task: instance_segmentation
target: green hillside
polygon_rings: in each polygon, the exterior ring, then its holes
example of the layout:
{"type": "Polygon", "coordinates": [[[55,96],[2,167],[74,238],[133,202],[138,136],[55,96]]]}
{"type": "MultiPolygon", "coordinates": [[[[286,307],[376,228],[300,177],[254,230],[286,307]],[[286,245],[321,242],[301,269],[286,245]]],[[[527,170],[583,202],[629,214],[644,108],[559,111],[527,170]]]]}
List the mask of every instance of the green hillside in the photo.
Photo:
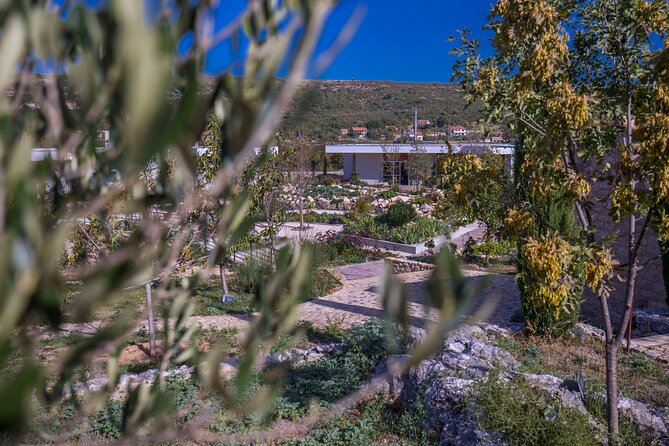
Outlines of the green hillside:
{"type": "Polygon", "coordinates": [[[467,108],[463,94],[456,85],[440,83],[403,83],[384,81],[305,81],[304,85],[294,101],[293,107],[284,120],[283,127],[288,130],[302,129],[325,139],[331,139],[339,135],[339,129],[355,126],[367,126],[370,130],[370,137],[378,137],[386,125],[391,125],[405,127],[413,122],[413,107],[419,107],[419,119],[429,119],[432,125],[445,128],[452,125],[460,125],[472,128],[481,116],[481,108],[475,104],[467,108]]]}

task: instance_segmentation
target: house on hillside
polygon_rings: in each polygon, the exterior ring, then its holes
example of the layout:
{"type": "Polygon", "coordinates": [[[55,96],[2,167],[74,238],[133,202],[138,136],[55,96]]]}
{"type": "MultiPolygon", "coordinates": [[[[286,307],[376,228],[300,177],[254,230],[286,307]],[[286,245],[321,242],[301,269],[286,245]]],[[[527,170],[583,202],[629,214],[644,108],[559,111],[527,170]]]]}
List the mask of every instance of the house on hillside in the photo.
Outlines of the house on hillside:
{"type": "Polygon", "coordinates": [[[344,128],[340,129],[340,137],[348,137],[350,132],[348,128],[344,128]]]}
{"type": "Polygon", "coordinates": [[[463,127],[458,125],[454,126],[449,127],[448,131],[448,135],[451,137],[459,137],[468,135],[470,131],[463,127]]]}
{"type": "Polygon", "coordinates": [[[351,131],[353,137],[359,139],[363,139],[367,137],[368,132],[368,128],[364,127],[352,127],[351,131]]]}
{"type": "Polygon", "coordinates": [[[430,120],[418,120],[417,123],[419,129],[425,128],[429,126],[431,124],[430,120]]]}

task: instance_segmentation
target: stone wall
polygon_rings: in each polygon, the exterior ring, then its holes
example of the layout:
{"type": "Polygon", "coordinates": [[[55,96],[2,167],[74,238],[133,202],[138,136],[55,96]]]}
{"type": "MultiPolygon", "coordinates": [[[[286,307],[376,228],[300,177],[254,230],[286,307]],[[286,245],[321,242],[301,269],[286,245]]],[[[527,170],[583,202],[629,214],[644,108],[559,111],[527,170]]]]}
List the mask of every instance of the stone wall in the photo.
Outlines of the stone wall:
{"type": "MultiPolygon", "coordinates": [[[[650,227],[642,243],[639,254],[639,262],[642,263],[654,259],[638,273],[634,305],[634,309],[666,307],[666,292],[662,272],[662,262],[659,256],[660,250],[654,231],[650,227]]],[[[628,232],[628,221],[616,222],[609,216],[609,202],[597,202],[592,211],[593,223],[598,229],[597,237],[604,237],[617,232],[619,237],[613,247],[614,257],[620,264],[628,263],[627,249],[629,241],[628,232]]],[[[586,321],[601,327],[602,321],[600,303],[593,293],[586,291],[584,296],[585,300],[582,306],[582,318],[586,321]]],[[[613,283],[614,289],[611,295],[609,305],[612,321],[619,321],[624,310],[625,282],[614,278],[613,283]]],[[[591,198],[599,198],[607,196],[610,186],[604,182],[599,182],[594,185],[591,198]]],[[[626,278],[626,270],[619,271],[622,278],[626,278]]],[[[636,224],[638,230],[644,221],[640,221],[636,224]]]]}
{"type": "Polygon", "coordinates": [[[428,271],[433,269],[434,265],[427,263],[420,262],[399,258],[385,258],[386,262],[389,263],[393,270],[394,275],[395,274],[407,273],[411,272],[428,271]]]}

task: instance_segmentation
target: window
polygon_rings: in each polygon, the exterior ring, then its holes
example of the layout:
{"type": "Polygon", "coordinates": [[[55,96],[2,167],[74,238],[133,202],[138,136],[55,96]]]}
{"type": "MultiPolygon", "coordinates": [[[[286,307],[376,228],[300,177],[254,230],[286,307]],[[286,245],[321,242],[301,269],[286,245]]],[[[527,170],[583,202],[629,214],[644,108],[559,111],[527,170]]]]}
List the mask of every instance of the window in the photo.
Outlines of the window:
{"type": "Polygon", "coordinates": [[[393,186],[398,185],[408,185],[408,171],[406,161],[384,161],[383,164],[383,181],[393,186]]]}

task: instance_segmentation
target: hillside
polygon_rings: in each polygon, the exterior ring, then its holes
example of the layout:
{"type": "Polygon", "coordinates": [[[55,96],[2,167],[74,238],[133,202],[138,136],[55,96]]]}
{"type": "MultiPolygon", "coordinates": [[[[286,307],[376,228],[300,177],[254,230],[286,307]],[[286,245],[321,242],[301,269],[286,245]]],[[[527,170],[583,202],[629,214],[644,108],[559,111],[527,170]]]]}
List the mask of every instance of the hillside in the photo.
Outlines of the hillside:
{"type": "Polygon", "coordinates": [[[460,125],[472,128],[481,116],[481,108],[475,104],[470,107],[466,106],[464,95],[456,85],[440,83],[404,83],[384,81],[305,81],[303,87],[295,99],[292,109],[284,120],[283,126],[288,130],[300,129],[324,138],[329,139],[337,135],[340,129],[355,126],[367,126],[370,130],[370,136],[374,137],[387,125],[401,126],[405,127],[413,122],[413,107],[419,107],[419,119],[429,119],[432,124],[441,127],[460,125]]]}

